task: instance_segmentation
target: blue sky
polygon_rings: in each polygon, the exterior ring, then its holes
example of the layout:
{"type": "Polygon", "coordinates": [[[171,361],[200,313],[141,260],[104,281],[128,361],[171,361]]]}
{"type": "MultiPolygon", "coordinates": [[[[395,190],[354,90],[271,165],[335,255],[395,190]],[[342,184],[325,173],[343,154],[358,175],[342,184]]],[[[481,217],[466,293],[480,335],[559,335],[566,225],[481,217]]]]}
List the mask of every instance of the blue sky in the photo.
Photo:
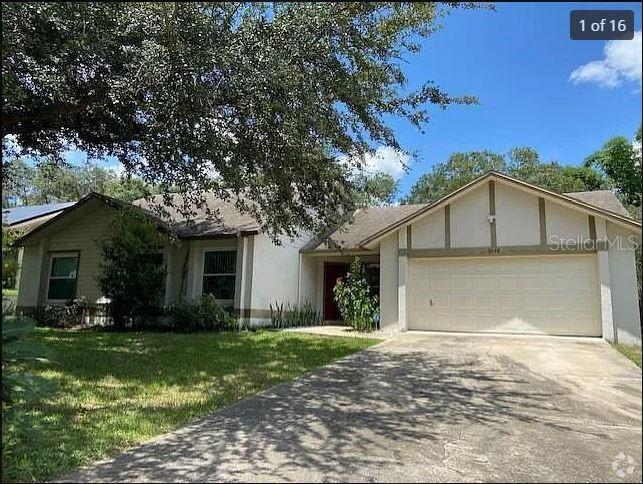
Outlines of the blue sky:
{"type": "Polygon", "coordinates": [[[406,69],[411,87],[419,85],[423,80],[430,79],[452,95],[471,94],[480,98],[481,106],[452,107],[444,111],[434,110],[431,122],[423,136],[403,121],[391,121],[404,148],[417,151],[419,159],[400,180],[401,195],[407,193],[414,182],[434,164],[446,160],[451,152],[487,149],[504,153],[517,145],[535,147],[545,160],[555,159],[564,164],[578,165],[607,139],[616,135],[631,137],[641,122],[640,39],[638,45],[638,79],[622,79],[617,86],[607,87],[596,82],[572,83],[569,74],[584,64],[605,59],[605,41],[572,41],[569,37],[569,12],[573,9],[630,9],[635,11],[635,30],[641,30],[641,5],[634,3],[605,4],[601,3],[536,4],[528,3],[518,4],[500,3],[495,11],[456,11],[443,20],[443,28],[423,43],[423,51],[411,59],[406,69]]]}
{"type": "MultiPolygon", "coordinates": [[[[400,176],[400,195],[405,195],[416,180],[435,164],[446,160],[452,152],[487,149],[503,153],[516,146],[531,146],[537,149],[544,160],[556,160],[564,164],[579,165],[589,153],[599,148],[604,141],[616,135],[631,137],[641,122],[641,40],[634,41],[609,54],[616,57],[636,55],[634,74],[623,77],[622,72],[606,69],[606,41],[572,41],[569,37],[569,11],[575,9],[630,9],[635,11],[635,30],[641,31],[641,5],[636,3],[560,3],[496,3],[496,10],[456,11],[442,21],[443,29],[424,41],[422,52],[409,58],[404,69],[409,79],[409,88],[419,87],[425,80],[432,80],[452,95],[474,94],[482,103],[478,106],[454,106],[445,111],[431,109],[432,118],[424,135],[400,119],[389,119],[403,147],[418,154],[418,160],[410,163],[409,172],[402,174],[395,161],[400,157],[392,150],[384,150],[373,164],[400,176]],[[579,74],[586,82],[575,83],[569,80],[572,72],[592,61],[596,61],[579,74]]],[[[84,153],[69,153],[68,159],[73,162],[86,161],[84,153]]]]}

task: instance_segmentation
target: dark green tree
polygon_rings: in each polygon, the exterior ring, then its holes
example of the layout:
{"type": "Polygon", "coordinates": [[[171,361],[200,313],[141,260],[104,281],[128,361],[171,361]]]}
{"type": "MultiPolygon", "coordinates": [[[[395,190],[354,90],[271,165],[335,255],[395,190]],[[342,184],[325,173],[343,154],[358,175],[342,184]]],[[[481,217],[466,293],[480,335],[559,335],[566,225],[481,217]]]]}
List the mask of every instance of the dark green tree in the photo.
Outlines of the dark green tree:
{"type": "Polygon", "coordinates": [[[625,203],[637,207],[641,207],[641,151],[640,147],[641,129],[640,126],[635,136],[635,140],[640,144],[637,148],[632,141],[622,136],[615,137],[607,141],[600,150],[588,156],[585,161],[585,167],[598,167],[613,181],[625,203]]]}
{"type": "Polygon", "coordinates": [[[452,154],[446,162],[434,166],[431,172],[422,176],[411,189],[409,196],[403,198],[403,203],[431,203],[459,188],[490,170],[505,172],[514,177],[559,193],[595,190],[609,188],[610,182],[603,174],[587,166],[563,166],[555,161],[543,163],[535,149],[528,147],[520,147],[510,150],[507,156],[487,151],[452,154]]]}
{"type": "Polygon", "coordinates": [[[432,203],[485,173],[491,170],[505,171],[505,158],[501,155],[487,151],[472,151],[470,152],[452,154],[446,162],[433,166],[432,171],[421,176],[411,189],[410,194],[403,199],[403,203],[432,203]]]}
{"type": "Polygon", "coordinates": [[[389,174],[382,172],[377,172],[373,174],[359,174],[354,181],[356,194],[355,195],[356,204],[360,207],[387,205],[393,203],[398,192],[398,184],[395,178],[389,174]]]}
{"type": "Polygon", "coordinates": [[[326,226],[355,204],[339,159],[341,155],[362,155],[378,144],[399,148],[398,140],[385,120],[394,115],[421,129],[427,122],[429,105],[444,108],[454,103],[473,104],[475,98],[450,96],[429,80],[410,93],[400,64],[420,49],[419,40],[432,34],[439,26],[439,19],[455,7],[475,8],[478,4],[389,2],[320,3],[90,2],[2,3],[3,135],[12,135],[22,150],[36,155],[58,157],[70,145],[89,152],[90,157],[114,156],[146,182],[167,187],[173,185],[198,204],[205,189],[226,197],[229,190],[246,192],[255,203],[239,207],[255,215],[271,234],[293,234],[298,227],[316,230],[326,226]]]}
{"type": "Polygon", "coordinates": [[[162,249],[166,238],[149,219],[133,209],[127,209],[120,212],[98,243],[102,254],[97,281],[103,295],[110,299],[109,311],[115,327],[119,329],[136,328],[145,322],[146,317],[150,316],[160,304],[163,292],[166,269],[162,261],[162,249]]]}

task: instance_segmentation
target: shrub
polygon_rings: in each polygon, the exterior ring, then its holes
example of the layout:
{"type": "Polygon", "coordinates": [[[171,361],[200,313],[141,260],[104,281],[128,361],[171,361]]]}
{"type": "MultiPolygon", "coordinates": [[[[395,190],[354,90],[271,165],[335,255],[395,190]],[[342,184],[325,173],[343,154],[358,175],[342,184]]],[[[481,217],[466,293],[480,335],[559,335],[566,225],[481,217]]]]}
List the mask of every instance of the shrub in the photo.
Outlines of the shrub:
{"type": "Polygon", "coordinates": [[[84,324],[83,323],[88,309],[88,305],[84,297],[67,302],[64,306],[54,305],[48,305],[39,308],[36,313],[36,318],[38,326],[45,326],[55,328],[68,328],[84,324]]]}
{"type": "Polygon", "coordinates": [[[18,259],[18,248],[12,245],[16,239],[22,235],[20,231],[10,229],[3,226],[2,231],[2,289],[13,289],[16,287],[18,268],[19,268],[18,259]]]}
{"type": "Polygon", "coordinates": [[[136,328],[142,325],[158,311],[163,293],[166,270],[160,251],[167,239],[148,218],[132,209],[125,209],[120,212],[99,243],[102,257],[97,281],[103,294],[110,299],[109,314],[116,329],[136,328]]]}
{"type": "Polygon", "coordinates": [[[307,326],[313,326],[320,325],[323,321],[321,316],[311,303],[307,302],[303,305],[299,306],[291,306],[289,302],[285,307],[283,303],[275,303],[274,307],[270,303],[271,326],[277,328],[281,328],[307,326]]]}
{"type": "Polygon", "coordinates": [[[185,332],[198,331],[225,331],[235,329],[237,320],[230,312],[221,306],[213,295],[206,295],[191,300],[182,298],[173,303],[168,309],[169,321],[168,329],[185,332]]]}
{"type": "Polygon", "coordinates": [[[365,268],[360,259],[356,257],[351,264],[350,270],[346,277],[346,281],[338,280],[333,289],[334,297],[341,315],[345,322],[356,330],[361,331],[368,331],[376,329],[379,311],[377,298],[371,295],[366,273],[365,268]]]}

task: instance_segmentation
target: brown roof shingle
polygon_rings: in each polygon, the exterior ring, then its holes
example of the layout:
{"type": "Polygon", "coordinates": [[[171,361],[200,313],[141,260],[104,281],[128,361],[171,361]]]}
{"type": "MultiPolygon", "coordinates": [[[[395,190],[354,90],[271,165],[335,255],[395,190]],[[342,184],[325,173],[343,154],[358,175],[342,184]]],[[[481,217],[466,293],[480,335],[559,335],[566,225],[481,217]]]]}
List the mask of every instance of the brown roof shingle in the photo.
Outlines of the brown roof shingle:
{"type": "Polygon", "coordinates": [[[156,195],[149,199],[140,199],[133,202],[133,204],[156,214],[165,222],[172,227],[173,231],[181,238],[201,238],[235,234],[238,232],[247,233],[259,231],[261,227],[250,214],[240,212],[235,206],[234,199],[224,200],[212,194],[204,194],[204,207],[190,206],[189,200],[186,207],[186,200],[182,194],[175,193],[170,195],[171,199],[171,205],[164,204],[162,195],[156,195]],[[188,209],[195,213],[191,216],[183,213],[188,209]],[[158,207],[162,207],[167,213],[159,212],[158,207]],[[206,207],[211,213],[207,214],[206,207]]]}
{"type": "Polygon", "coordinates": [[[405,217],[426,206],[426,204],[410,204],[412,205],[386,206],[369,207],[357,210],[346,222],[322,241],[314,241],[305,248],[305,250],[344,250],[357,248],[357,244],[368,237],[384,229],[394,223],[401,218],[405,217]]]}
{"type": "Polygon", "coordinates": [[[608,190],[599,190],[595,191],[575,192],[563,194],[567,196],[596,207],[616,214],[628,217],[631,216],[614,193],[608,190]]]}

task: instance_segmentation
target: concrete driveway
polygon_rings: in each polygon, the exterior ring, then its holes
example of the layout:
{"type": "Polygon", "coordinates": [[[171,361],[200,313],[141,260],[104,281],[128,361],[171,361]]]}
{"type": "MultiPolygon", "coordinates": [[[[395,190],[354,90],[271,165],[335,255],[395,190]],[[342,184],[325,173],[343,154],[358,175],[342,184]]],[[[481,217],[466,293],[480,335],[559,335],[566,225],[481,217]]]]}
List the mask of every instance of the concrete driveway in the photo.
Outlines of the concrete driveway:
{"type": "Polygon", "coordinates": [[[516,337],[407,333],[287,384],[283,384],[109,460],[65,477],[70,481],[626,481],[641,482],[641,371],[601,340],[541,337],[516,337]]]}

